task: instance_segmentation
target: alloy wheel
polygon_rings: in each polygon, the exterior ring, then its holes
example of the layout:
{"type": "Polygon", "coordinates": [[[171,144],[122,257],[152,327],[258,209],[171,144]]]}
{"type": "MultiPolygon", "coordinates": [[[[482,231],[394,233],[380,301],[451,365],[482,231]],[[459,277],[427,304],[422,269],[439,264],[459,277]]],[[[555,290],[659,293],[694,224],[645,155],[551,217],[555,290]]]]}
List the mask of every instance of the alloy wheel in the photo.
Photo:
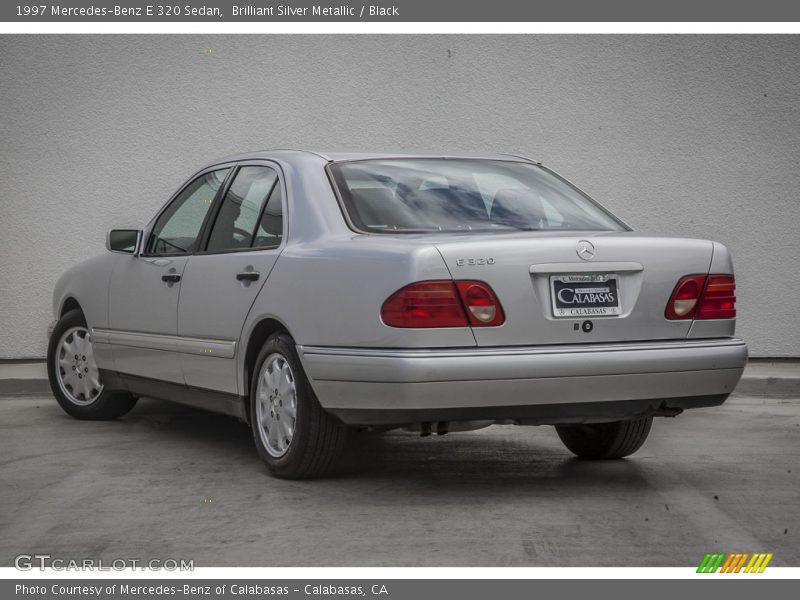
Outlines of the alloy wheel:
{"type": "Polygon", "coordinates": [[[257,425],[261,441],[269,454],[276,459],[284,456],[288,450],[295,432],[297,409],[297,394],[294,374],[288,360],[281,353],[272,353],[264,362],[259,375],[256,393],[256,411],[257,425]]]}
{"type": "Polygon", "coordinates": [[[59,340],[56,351],[56,373],[59,386],[61,390],[70,402],[80,406],[86,406],[91,404],[99,397],[103,390],[103,386],[93,352],[90,332],[84,327],[73,327],[66,330],[59,340]]]}

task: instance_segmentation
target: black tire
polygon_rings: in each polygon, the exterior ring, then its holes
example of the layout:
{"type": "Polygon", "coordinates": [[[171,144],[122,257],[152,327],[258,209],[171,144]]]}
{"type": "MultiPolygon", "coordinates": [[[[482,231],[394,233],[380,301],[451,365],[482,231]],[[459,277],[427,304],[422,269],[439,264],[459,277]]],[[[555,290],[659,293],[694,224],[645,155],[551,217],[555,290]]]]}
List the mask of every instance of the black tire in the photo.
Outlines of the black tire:
{"type": "Polygon", "coordinates": [[[87,328],[85,317],[80,310],[75,309],[64,314],[55,326],[49,341],[47,357],[47,366],[49,383],[52,391],[61,408],[68,414],[77,419],[86,420],[109,420],[118,418],[126,414],[135,406],[137,399],[127,392],[103,388],[95,398],[83,399],[87,404],[79,404],[74,401],[65,393],[59,380],[59,376],[62,371],[59,361],[61,349],[59,344],[63,335],[69,330],[75,328],[87,328]]]}
{"type": "Polygon", "coordinates": [[[605,459],[616,459],[628,456],[636,452],[643,444],[648,436],[651,428],[653,417],[648,416],[630,420],[596,424],[570,425],[556,426],[556,430],[561,440],[568,449],[580,458],[596,460],[605,459]]]}
{"type": "Polygon", "coordinates": [[[256,360],[250,383],[250,422],[257,451],[271,473],[277,477],[287,479],[303,479],[323,476],[331,471],[343,450],[349,429],[326,413],[315,396],[301,365],[293,340],[288,334],[280,332],[271,336],[261,350],[256,360]],[[290,365],[295,388],[296,414],[293,433],[284,454],[280,456],[272,456],[262,438],[257,412],[259,379],[266,360],[277,354],[290,365]]]}

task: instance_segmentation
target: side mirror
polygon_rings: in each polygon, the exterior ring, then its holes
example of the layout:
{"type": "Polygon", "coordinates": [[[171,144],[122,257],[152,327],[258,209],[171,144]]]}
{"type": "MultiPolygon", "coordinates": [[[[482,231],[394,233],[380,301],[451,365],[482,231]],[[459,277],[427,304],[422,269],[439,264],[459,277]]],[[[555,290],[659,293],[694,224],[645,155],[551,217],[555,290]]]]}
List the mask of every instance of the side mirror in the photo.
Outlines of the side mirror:
{"type": "Polygon", "coordinates": [[[142,230],[132,229],[113,229],[108,232],[106,243],[107,249],[113,252],[117,252],[137,255],[139,253],[142,236],[142,230]]]}

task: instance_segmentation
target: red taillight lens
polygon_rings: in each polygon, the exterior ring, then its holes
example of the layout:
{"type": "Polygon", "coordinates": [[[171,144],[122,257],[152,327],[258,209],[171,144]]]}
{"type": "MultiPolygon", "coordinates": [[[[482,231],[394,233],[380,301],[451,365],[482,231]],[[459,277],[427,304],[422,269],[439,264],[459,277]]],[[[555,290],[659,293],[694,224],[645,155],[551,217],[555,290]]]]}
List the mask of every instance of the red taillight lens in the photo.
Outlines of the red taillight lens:
{"type": "Polygon", "coordinates": [[[457,281],[456,285],[464,305],[467,310],[467,315],[472,326],[494,326],[501,325],[504,321],[504,314],[501,306],[494,293],[487,284],[476,281],[457,281]]]}
{"type": "Polygon", "coordinates": [[[695,319],[723,319],[734,318],[736,314],[735,304],[736,300],[735,295],[735,278],[731,275],[709,275],[700,304],[695,315],[695,319]]]}
{"type": "Polygon", "coordinates": [[[410,328],[462,327],[468,326],[467,317],[453,281],[426,281],[409,285],[396,292],[385,301],[381,310],[381,316],[385,324],[393,327],[410,328]]]}
{"type": "Polygon", "coordinates": [[[670,298],[665,311],[666,318],[671,320],[694,319],[721,319],[732,318],[736,317],[735,304],[735,281],[732,275],[691,275],[683,278],[678,282],[670,298]]]}
{"type": "Polygon", "coordinates": [[[689,319],[693,318],[694,313],[701,295],[707,277],[703,275],[692,275],[682,278],[677,284],[667,305],[665,313],[666,318],[672,320],[689,319]]]}
{"type": "Polygon", "coordinates": [[[480,326],[495,326],[504,323],[504,313],[491,288],[485,283],[474,281],[452,281],[442,280],[420,282],[409,285],[397,291],[385,301],[381,309],[381,317],[385,325],[402,328],[432,328],[480,326]]]}

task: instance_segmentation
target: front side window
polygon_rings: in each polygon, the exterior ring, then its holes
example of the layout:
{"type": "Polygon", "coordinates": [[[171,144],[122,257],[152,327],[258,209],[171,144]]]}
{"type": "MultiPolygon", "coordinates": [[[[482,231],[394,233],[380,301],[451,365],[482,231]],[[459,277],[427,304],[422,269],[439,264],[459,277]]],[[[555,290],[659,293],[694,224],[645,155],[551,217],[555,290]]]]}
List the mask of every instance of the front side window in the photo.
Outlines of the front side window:
{"type": "Polygon", "coordinates": [[[151,233],[149,249],[151,253],[167,255],[192,253],[196,251],[203,223],[217,193],[230,169],[223,169],[203,174],[186,186],[159,217],[151,233]]]}
{"type": "Polygon", "coordinates": [[[334,163],[330,169],[346,210],[357,229],[378,233],[420,233],[424,232],[546,230],[624,231],[626,227],[596,203],[547,169],[528,163],[498,160],[454,159],[385,159],[334,163]]]}
{"type": "Polygon", "coordinates": [[[281,203],[280,187],[277,173],[274,169],[264,166],[245,166],[238,171],[224,198],[210,234],[206,251],[214,252],[279,245],[282,234],[281,203]],[[279,228],[275,235],[275,227],[279,228]],[[279,208],[275,209],[276,201],[279,208]]]}

